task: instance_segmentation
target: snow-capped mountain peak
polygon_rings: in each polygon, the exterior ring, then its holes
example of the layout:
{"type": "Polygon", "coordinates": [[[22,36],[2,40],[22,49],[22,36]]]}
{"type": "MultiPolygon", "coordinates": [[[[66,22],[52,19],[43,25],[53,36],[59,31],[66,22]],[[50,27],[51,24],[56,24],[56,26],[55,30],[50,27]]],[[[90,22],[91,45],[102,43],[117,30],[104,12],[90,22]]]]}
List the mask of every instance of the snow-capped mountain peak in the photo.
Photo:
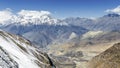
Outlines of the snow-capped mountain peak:
{"type": "Polygon", "coordinates": [[[120,17],[120,15],[115,13],[111,13],[111,14],[104,15],[104,17],[120,17]]]}
{"type": "Polygon", "coordinates": [[[4,11],[0,11],[0,24],[4,25],[13,24],[19,24],[23,25],[30,24],[38,25],[42,24],[55,25],[67,25],[67,23],[63,22],[61,22],[57,19],[53,17],[52,16],[50,12],[46,11],[42,11],[28,10],[21,10],[20,12],[16,13],[14,13],[10,10],[2,10],[4,11]]]}
{"type": "Polygon", "coordinates": [[[36,24],[54,24],[58,21],[57,20],[51,17],[51,13],[47,11],[34,11],[24,10],[20,10],[22,11],[18,12],[18,18],[17,22],[20,22],[22,24],[29,24],[27,23],[36,24]]]}

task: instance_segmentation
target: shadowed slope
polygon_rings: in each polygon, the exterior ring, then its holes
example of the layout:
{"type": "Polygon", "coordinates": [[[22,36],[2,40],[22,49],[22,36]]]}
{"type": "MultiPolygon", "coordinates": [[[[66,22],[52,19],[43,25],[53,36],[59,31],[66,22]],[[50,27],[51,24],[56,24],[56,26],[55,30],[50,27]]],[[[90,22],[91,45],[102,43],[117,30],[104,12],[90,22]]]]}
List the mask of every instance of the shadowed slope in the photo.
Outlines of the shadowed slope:
{"type": "Polygon", "coordinates": [[[102,53],[95,57],[90,61],[88,66],[90,67],[88,68],[120,68],[120,43],[118,43],[114,45],[113,46],[102,53]]]}

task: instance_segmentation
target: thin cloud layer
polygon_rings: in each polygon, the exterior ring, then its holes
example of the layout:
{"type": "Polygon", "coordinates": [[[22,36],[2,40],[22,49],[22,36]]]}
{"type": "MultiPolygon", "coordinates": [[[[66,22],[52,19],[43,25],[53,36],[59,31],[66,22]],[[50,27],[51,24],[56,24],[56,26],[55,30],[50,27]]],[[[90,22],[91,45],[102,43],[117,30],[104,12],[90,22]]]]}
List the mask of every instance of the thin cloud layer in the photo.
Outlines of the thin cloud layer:
{"type": "Polygon", "coordinates": [[[108,9],[104,12],[112,13],[115,13],[120,14],[120,6],[115,7],[117,8],[112,9],[108,9]]]}

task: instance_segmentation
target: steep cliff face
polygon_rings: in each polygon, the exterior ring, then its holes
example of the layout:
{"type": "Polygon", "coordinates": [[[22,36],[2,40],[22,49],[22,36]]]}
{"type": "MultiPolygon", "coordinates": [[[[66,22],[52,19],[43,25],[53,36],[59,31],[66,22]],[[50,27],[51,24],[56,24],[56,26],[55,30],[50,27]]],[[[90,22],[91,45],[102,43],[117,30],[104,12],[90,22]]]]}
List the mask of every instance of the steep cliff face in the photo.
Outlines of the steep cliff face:
{"type": "Polygon", "coordinates": [[[4,52],[6,51],[1,48],[3,47],[0,47],[0,67],[5,68],[18,68],[18,63],[17,65],[16,61],[13,60],[8,54],[9,53],[4,52]]]}
{"type": "Polygon", "coordinates": [[[102,53],[95,57],[90,61],[88,65],[89,67],[90,68],[120,68],[120,43],[118,43],[114,45],[113,46],[102,53]]]}
{"type": "Polygon", "coordinates": [[[54,67],[54,66],[51,60],[47,54],[42,52],[33,46],[31,45],[29,41],[24,39],[21,37],[7,33],[3,31],[0,31],[0,68],[28,68],[26,67],[31,68],[50,68],[54,67]]]}

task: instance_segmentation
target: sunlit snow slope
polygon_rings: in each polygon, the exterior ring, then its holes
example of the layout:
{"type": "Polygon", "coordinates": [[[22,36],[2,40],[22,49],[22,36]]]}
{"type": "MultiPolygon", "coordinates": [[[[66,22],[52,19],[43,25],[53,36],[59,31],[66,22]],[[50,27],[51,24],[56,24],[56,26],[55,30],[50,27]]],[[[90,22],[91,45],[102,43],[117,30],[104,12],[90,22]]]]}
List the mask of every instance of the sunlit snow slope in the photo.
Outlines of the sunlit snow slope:
{"type": "Polygon", "coordinates": [[[37,50],[36,48],[31,45],[29,41],[24,39],[21,37],[19,37],[15,35],[10,34],[0,30],[0,68],[52,68],[52,66],[53,66],[51,61],[47,54],[43,53],[42,52],[37,50]]]}

